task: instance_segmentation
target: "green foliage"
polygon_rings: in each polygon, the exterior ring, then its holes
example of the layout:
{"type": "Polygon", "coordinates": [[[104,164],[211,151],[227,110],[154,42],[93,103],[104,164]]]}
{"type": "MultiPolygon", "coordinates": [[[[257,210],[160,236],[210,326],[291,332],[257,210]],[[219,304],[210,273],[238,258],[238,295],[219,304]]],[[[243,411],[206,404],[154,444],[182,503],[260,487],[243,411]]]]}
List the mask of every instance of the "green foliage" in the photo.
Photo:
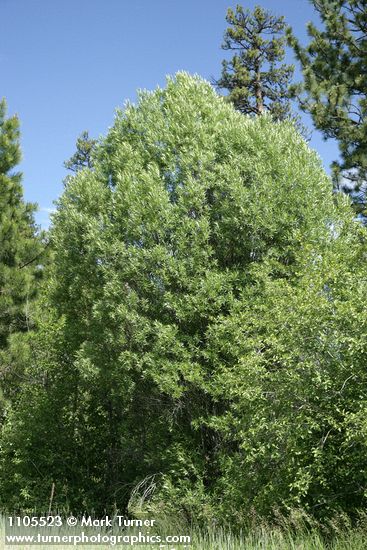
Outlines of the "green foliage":
{"type": "MultiPolygon", "coordinates": [[[[263,519],[253,515],[245,529],[241,531],[234,529],[212,525],[202,529],[177,522],[177,516],[167,518],[167,522],[156,521],[153,528],[146,529],[142,531],[141,527],[131,527],[124,533],[131,536],[152,535],[160,535],[162,542],[166,541],[166,537],[179,536],[190,537],[190,544],[185,544],[193,550],[329,550],[365,550],[366,535],[367,531],[365,514],[361,514],[357,526],[352,527],[346,518],[342,516],[333,517],[329,523],[318,523],[312,518],[300,511],[296,510],[288,517],[278,516],[276,524],[270,524],[263,519]]],[[[99,531],[102,536],[109,536],[112,542],[98,545],[99,550],[109,550],[115,545],[111,537],[121,535],[121,529],[100,527],[99,531]]],[[[64,525],[61,530],[57,529],[57,536],[75,536],[75,529],[64,525]]],[[[6,517],[0,515],[0,536],[5,538],[5,531],[6,517]]],[[[83,531],[88,537],[96,534],[96,528],[84,527],[83,531]]],[[[144,550],[157,550],[157,544],[148,544],[140,544],[144,550]]],[[[95,545],[83,544],[84,550],[95,550],[95,545]]],[[[42,550],[46,545],[32,545],[33,550],[42,550]]],[[[71,544],[57,545],[63,550],[68,550],[71,544]]],[[[55,531],[48,530],[48,534],[55,535],[55,531]]],[[[179,546],[185,547],[183,541],[179,546]]],[[[46,534],[45,528],[41,534],[46,534]]]]}
{"type": "Polygon", "coordinates": [[[345,196],[334,202],[331,185],[316,154],[310,150],[290,121],[275,123],[269,116],[243,117],[204,81],[180,72],[164,89],[140,93],[138,103],[118,112],[114,125],[96,150],[93,170],[83,169],[67,179],[65,191],[59,202],[52,232],[54,259],[39,315],[40,328],[30,343],[34,360],[25,371],[33,383],[25,386],[16,408],[9,414],[2,436],[0,491],[3,507],[47,507],[51,482],[56,482],[55,507],[71,507],[74,511],[136,508],[136,501],[153,516],[162,506],[172,514],[199,522],[245,524],[252,508],[267,516],[277,509],[305,508],[314,515],[332,515],[339,508],[351,514],[365,505],[366,469],[366,409],[365,332],[366,326],[365,229],[353,221],[345,196]]]}
{"type": "MultiPolygon", "coordinates": [[[[365,512],[359,519],[357,526],[352,527],[348,519],[342,516],[338,516],[326,523],[319,523],[299,510],[295,510],[288,518],[278,516],[276,524],[270,524],[263,519],[253,515],[245,529],[241,531],[227,527],[223,527],[212,525],[202,529],[177,522],[177,516],[167,518],[167,522],[156,521],[153,528],[129,527],[127,534],[139,537],[139,533],[151,536],[156,535],[161,537],[162,542],[171,535],[190,537],[190,544],[185,546],[193,550],[333,550],[365,550],[365,545],[367,529],[365,512]]],[[[99,550],[109,550],[115,545],[112,541],[113,536],[121,535],[121,529],[101,527],[99,531],[102,536],[110,536],[110,544],[102,543],[98,545],[99,550]]],[[[75,536],[75,528],[71,528],[65,525],[61,530],[57,530],[57,536],[75,536]]],[[[6,517],[0,515],[0,536],[5,537],[6,517]]],[[[84,527],[83,532],[88,536],[95,535],[96,528],[84,527]]],[[[148,544],[140,544],[144,550],[157,550],[157,544],[148,544]]],[[[95,550],[95,545],[83,544],[84,550],[95,550]]],[[[32,545],[33,550],[42,550],[46,545],[32,545]]],[[[71,544],[57,545],[63,550],[69,550],[71,544]]],[[[56,534],[54,530],[47,530],[50,535],[56,534]]],[[[183,541],[179,546],[185,547],[183,541]]],[[[47,532],[43,528],[42,535],[47,532]]]]}
{"type": "Polygon", "coordinates": [[[367,159],[366,119],[367,109],[367,87],[365,62],[367,54],[366,26],[367,22],[367,0],[313,0],[312,2],[323,24],[323,30],[319,30],[312,22],[307,25],[310,42],[306,48],[302,47],[297,39],[289,31],[289,38],[303,71],[304,82],[298,89],[300,107],[311,115],[316,128],[320,130],[326,139],[333,138],[337,140],[342,160],[333,162],[334,180],[336,187],[340,186],[351,193],[355,203],[357,212],[365,213],[366,203],[367,159]]]}
{"type": "Polygon", "coordinates": [[[228,98],[240,112],[245,114],[258,115],[266,111],[270,112],[276,120],[282,120],[291,116],[291,97],[289,89],[294,70],[294,66],[283,63],[285,52],[286,39],[284,34],[286,27],[284,17],[276,17],[259,6],[255,7],[253,13],[248,10],[244,11],[242,6],[237,5],[236,10],[228,9],[226,20],[229,25],[225,33],[222,48],[234,52],[233,58],[228,61],[224,59],[221,78],[215,82],[218,88],[228,90],[228,98]]]}
{"type": "Polygon", "coordinates": [[[65,168],[72,171],[72,172],[76,172],[84,168],[89,168],[90,170],[93,166],[93,154],[96,148],[97,140],[90,138],[88,131],[84,131],[78,138],[76,144],[76,151],[70,159],[64,163],[65,168]]]}
{"type": "Polygon", "coordinates": [[[22,177],[21,173],[14,171],[21,158],[19,142],[19,122],[16,116],[7,118],[5,100],[1,100],[0,105],[0,356],[1,410],[4,405],[4,400],[17,392],[21,370],[20,366],[25,353],[23,347],[24,341],[19,337],[19,333],[29,331],[33,325],[31,310],[32,302],[36,292],[36,281],[40,278],[41,272],[36,264],[40,262],[41,242],[38,236],[33,216],[35,206],[23,201],[22,177]]]}

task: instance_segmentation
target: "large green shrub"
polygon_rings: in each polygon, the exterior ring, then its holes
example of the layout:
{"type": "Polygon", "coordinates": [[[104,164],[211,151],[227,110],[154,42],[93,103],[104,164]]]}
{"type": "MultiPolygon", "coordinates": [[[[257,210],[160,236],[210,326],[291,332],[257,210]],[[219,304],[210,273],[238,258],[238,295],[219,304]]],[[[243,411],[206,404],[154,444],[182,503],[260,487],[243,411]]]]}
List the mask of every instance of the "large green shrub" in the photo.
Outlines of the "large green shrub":
{"type": "Polygon", "coordinates": [[[40,383],[30,384],[4,430],[2,452],[2,504],[46,506],[51,483],[56,483],[55,504],[72,506],[74,510],[126,507],[133,489],[139,482],[147,498],[145,506],[154,510],[163,502],[168,512],[199,518],[242,522],[251,508],[267,515],[272,508],[305,507],[316,514],[341,507],[349,512],[363,504],[366,481],[366,424],[364,419],[366,398],[365,343],[365,232],[352,218],[344,198],[335,205],[330,184],[319,159],[288,122],[275,123],[265,116],[252,119],[239,114],[200,79],[179,73],[163,90],[140,94],[138,104],[117,113],[114,125],[96,151],[92,169],[84,169],[69,179],[55,215],[52,236],[55,251],[54,264],[43,306],[42,325],[34,344],[36,360],[29,373],[40,383]]]}

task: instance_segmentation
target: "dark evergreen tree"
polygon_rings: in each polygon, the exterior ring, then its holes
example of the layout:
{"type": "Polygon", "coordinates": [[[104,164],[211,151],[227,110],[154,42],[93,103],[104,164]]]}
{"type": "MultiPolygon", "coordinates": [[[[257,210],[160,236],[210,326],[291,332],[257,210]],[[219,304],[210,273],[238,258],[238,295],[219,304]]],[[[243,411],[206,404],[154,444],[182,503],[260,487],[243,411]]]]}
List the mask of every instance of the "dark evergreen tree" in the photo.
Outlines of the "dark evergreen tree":
{"type": "Polygon", "coordinates": [[[321,131],[326,139],[335,138],[339,145],[341,158],[333,163],[333,172],[335,187],[345,189],[352,194],[357,212],[366,213],[367,154],[367,0],[311,0],[323,24],[323,30],[319,30],[312,22],[307,25],[310,42],[307,47],[302,47],[289,30],[289,40],[302,67],[304,80],[298,88],[298,95],[300,107],[311,115],[316,128],[321,131]]]}
{"type": "Polygon", "coordinates": [[[83,168],[87,168],[91,169],[93,166],[93,162],[92,155],[97,143],[97,140],[89,138],[89,131],[83,131],[81,135],[78,138],[76,144],[76,151],[70,159],[64,163],[65,168],[74,172],[77,172],[83,168]]]}
{"type": "Polygon", "coordinates": [[[18,333],[28,331],[32,327],[31,304],[36,292],[36,279],[42,274],[39,265],[43,247],[36,228],[33,215],[35,210],[35,205],[25,202],[23,198],[23,191],[21,182],[22,174],[14,169],[21,160],[21,154],[19,142],[19,122],[16,116],[6,117],[6,103],[4,99],[0,101],[0,381],[2,394],[9,392],[11,387],[6,383],[13,378],[17,369],[12,359],[11,342],[18,347],[19,356],[23,355],[20,342],[16,342],[18,333]]]}
{"type": "Polygon", "coordinates": [[[237,5],[236,10],[228,9],[226,20],[230,26],[226,30],[224,37],[223,49],[235,52],[230,60],[223,60],[222,76],[214,82],[218,88],[228,90],[228,98],[240,112],[245,114],[258,115],[266,111],[270,112],[276,120],[282,120],[291,116],[291,101],[290,86],[294,67],[284,63],[286,38],[285,34],[286,24],[283,17],[276,17],[257,5],[252,13],[248,10],[244,11],[242,6],[237,5]]]}

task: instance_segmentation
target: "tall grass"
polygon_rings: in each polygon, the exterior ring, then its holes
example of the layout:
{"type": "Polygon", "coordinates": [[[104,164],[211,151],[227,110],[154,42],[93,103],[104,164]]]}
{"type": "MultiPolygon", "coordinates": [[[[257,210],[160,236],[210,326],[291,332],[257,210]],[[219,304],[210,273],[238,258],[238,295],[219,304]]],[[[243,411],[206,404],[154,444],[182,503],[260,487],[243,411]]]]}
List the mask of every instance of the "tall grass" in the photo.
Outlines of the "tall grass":
{"type": "MultiPolygon", "coordinates": [[[[183,528],[179,530],[168,528],[168,521],[159,528],[159,534],[187,534],[191,536],[191,544],[186,546],[177,544],[155,545],[140,545],[132,546],[140,549],[153,550],[161,549],[170,550],[317,550],[365,550],[367,546],[367,522],[364,517],[356,526],[352,527],[343,521],[330,522],[326,529],[319,525],[310,526],[304,521],[287,520],[275,527],[264,524],[255,525],[244,533],[233,534],[229,529],[219,528],[202,529],[194,528],[183,528]]],[[[4,548],[23,550],[45,550],[48,546],[10,545],[4,548]]],[[[84,545],[78,547],[88,550],[99,548],[105,550],[115,547],[110,545],[84,545]]],[[[0,517],[0,549],[4,544],[4,518],[0,517]]],[[[68,549],[77,547],[72,545],[57,545],[50,548],[63,548],[68,549]]],[[[66,527],[62,529],[62,534],[70,534],[74,531],[66,527]]],[[[129,529],[128,534],[134,534],[135,529],[129,529]]],[[[132,547],[118,545],[119,548],[132,547]]]]}

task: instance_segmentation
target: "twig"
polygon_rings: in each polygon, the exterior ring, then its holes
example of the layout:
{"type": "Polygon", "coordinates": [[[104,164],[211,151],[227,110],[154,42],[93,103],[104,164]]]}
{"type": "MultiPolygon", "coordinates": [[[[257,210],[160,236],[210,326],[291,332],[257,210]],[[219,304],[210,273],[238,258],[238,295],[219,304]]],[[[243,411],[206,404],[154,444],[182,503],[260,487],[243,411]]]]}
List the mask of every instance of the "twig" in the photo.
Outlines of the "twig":
{"type": "Polygon", "coordinates": [[[54,494],[55,484],[54,482],[52,483],[51,492],[49,506],[48,512],[48,516],[52,515],[51,514],[52,505],[54,494]]]}

